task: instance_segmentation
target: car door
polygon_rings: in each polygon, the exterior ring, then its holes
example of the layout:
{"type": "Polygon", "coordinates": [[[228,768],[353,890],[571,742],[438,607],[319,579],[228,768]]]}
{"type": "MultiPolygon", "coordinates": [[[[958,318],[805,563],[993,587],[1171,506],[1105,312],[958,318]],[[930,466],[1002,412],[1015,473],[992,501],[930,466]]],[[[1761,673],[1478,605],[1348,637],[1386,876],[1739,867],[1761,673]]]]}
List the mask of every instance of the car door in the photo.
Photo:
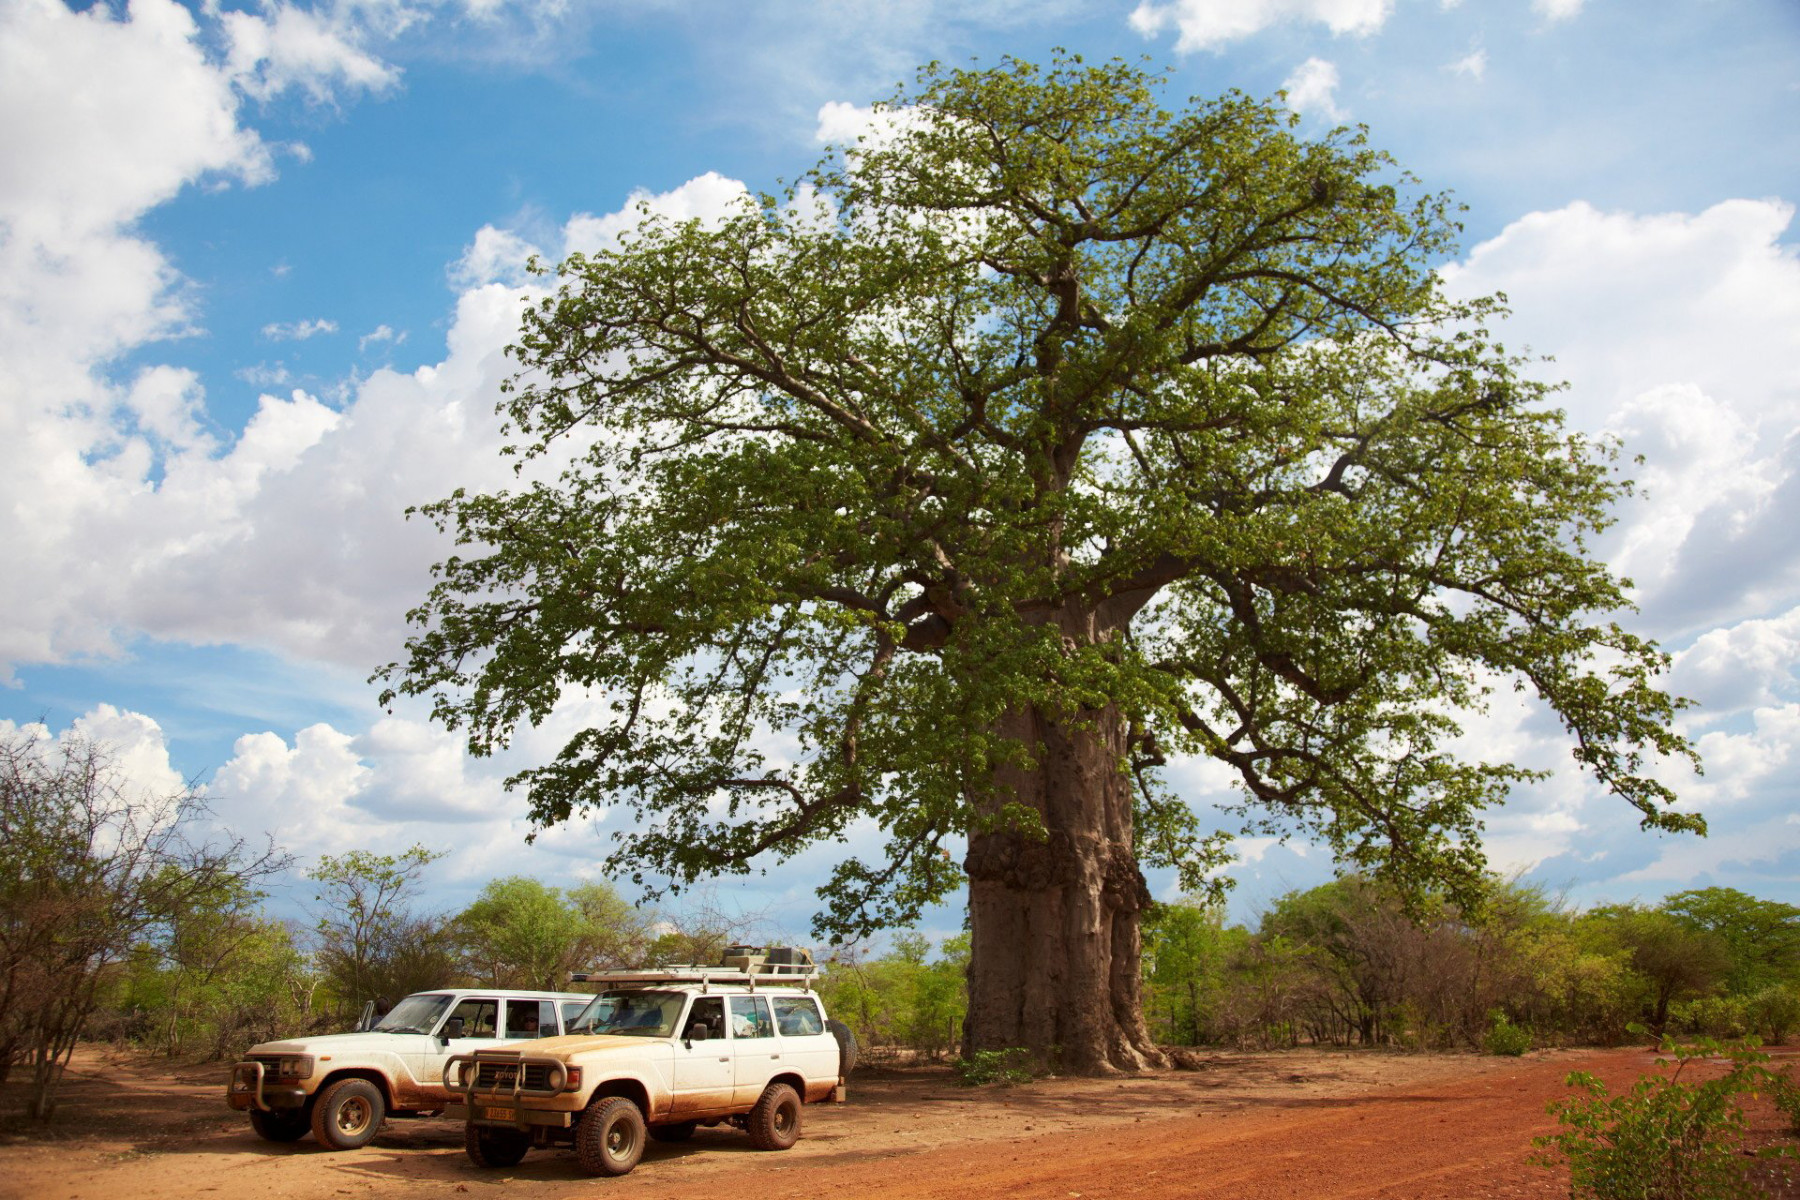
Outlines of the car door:
{"type": "Polygon", "coordinates": [[[734,1069],[733,1103],[735,1107],[742,1108],[753,1105],[780,1064],[780,1048],[766,998],[756,994],[727,997],[734,1069]]]}
{"type": "Polygon", "coordinates": [[[797,1071],[810,1083],[836,1080],[838,1073],[838,1046],[835,1038],[826,1027],[816,999],[810,995],[770,996],[781,1053],[780,1062],[797,1071]]]}
{"type": "Polygon", "coordinates": [[[716,1115],[729,1111],[733,1104],[735,1079],[733,1063],[734,1044],[726,1035],[724,999],[718,996],[697,996],[694,1000],[681,1026],[681,1036],[674,1041],[671,1114],[686,1118],[716,1115]],[[703,1039],[692,1035],[703,1025],[708,1034],[703,1039]]]}
{"type": "Polygon", "coordinates": [[[442,1083],[444,1061],[457,1054],[471,1054],[478,1050],[490,1048],[498,1044],[497,1032],[500,1028],[500,1005],[497,997],[466,996],[459,999],[438,1029],[437,1053],[425,1066],[427,1076],[421,1076],[422,1081],[442,1083]],[[451,1022],[460,1018],[463,1023],[461,1037],[447,1037],[451,1022]]]}

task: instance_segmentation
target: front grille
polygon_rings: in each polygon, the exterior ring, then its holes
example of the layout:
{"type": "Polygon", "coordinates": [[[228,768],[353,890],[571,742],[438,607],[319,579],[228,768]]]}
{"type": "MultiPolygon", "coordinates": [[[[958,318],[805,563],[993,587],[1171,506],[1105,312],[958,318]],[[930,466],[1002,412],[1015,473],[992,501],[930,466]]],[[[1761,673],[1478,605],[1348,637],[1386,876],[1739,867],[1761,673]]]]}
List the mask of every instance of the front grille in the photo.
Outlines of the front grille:
{"type": "MultiPolygon", "coordinates": [[[[482,1090],[513,1090],[520,1064],[488,1061],[478,1061],[475,1086],[482,1090]]],[[[523,1090],[534,1091],[548,1091],[551,1068],[546,1064],[531,1063],[524,1066],[523,1090]]]]}

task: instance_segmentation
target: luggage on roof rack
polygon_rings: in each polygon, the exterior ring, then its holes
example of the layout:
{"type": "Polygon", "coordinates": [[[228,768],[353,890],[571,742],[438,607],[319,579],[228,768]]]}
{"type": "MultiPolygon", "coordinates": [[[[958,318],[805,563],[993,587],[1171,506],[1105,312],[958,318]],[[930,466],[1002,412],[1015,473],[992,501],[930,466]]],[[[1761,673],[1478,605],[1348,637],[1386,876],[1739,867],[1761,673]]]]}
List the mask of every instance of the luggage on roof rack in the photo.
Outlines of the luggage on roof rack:
{"type": "Polygon", "coordinates": [[[797,947],[759,947],[734,945],[726,948],[719,964],[672,964],[648,968],[624,968],[572,973],[572,982],[630,986],[647,986],[658,983],[748,984],[753,990],[757,983],[792,983],[808,988],[821,971],[813,962],[810,953],[797,947]]]}

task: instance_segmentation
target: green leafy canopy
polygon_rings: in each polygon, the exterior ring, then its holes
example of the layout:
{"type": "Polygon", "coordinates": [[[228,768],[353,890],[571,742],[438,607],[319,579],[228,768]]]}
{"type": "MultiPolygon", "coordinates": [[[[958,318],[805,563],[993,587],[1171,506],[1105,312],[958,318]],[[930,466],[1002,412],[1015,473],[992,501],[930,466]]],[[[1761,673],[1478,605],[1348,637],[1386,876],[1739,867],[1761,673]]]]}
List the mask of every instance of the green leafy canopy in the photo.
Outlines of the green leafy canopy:
{"type": "Polygon", "coordinates": [[[1510,764],[1460,761],[1447,746],[1494,679],[1512,679],[1561,715],[1582,766],[1660,829],[1703,828],[1647,770],[1650,757],[1692,754],[1669,724],[1678,703],[1655,686],[1665,656],[1608,619],[1628,597],[1584,546],[1622,491],[1609,449],[1566,429],[1546,393],[1486,332],[1499,300],[1451,303],[1431,267],[1453,251],[1454,213],[1352,129],[1302,141],[1285,111],[1237,94],[1163,110],[1160,79],[1131,64],[1062,59],[1046,69],[1010,59],[986,71],[933,67],[876,111],[877,133],[827,157],[784,196],[761,195],[713,222],[651,213],[613,247],[563,262],[552,294],[527,311],[504,409],[524,473],[517,491],[455,495],[421,510],[465,549],[442,565],[387,692],[433,696],[435,716],[487,754],[576,688],[604,698],[609,714],[515,777],[540,825],[622,802],[636,819],[612,849],[612,868],[677,884],[791,855],[872,822],[888,839],[878,860],[845,860],[824,889],[827,933],[905,922],[961,880],[946,846],[983,820],[1034,828],[1034,813],[986,803],[996,766],[1029,762],[1036,749],[995,735],[1000,715],[1028,706],[1077,725],[1104,710],[1126,717],[1141,856],[1187,866],[1190,885],[1213,859],[1187,806],[1156,783],[1170,755],[1211,756],[1237,773],[1248,825],[1322,837],[1347,861],[1411,885],[1478,880],[1480,813],[1534,774],[1510,764]]]}

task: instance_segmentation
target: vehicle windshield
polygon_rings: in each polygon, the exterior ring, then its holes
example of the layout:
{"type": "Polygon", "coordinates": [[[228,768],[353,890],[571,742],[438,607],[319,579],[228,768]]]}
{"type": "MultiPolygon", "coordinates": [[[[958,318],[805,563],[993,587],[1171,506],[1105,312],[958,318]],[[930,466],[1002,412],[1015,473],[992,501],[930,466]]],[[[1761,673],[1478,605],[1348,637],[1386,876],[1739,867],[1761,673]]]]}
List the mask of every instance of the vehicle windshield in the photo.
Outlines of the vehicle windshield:
{"type": "Polygon", "coordinates": [[[409,1034],[424,1034],[432,1032],[440,1018],[451,1004],[453,997],[446,994],[426,994],[409,995],[396,1005],[374,1026],[374,1031],[409,1034]]]}
{"type": "Polygon", "coordinates": [[[576,1033],[661,1037],[671,1037],[685,999],[683,993],[663,991],[621,991],[604,993],[595,997],[571,1023],[570,1031],[576,1033]]]}

